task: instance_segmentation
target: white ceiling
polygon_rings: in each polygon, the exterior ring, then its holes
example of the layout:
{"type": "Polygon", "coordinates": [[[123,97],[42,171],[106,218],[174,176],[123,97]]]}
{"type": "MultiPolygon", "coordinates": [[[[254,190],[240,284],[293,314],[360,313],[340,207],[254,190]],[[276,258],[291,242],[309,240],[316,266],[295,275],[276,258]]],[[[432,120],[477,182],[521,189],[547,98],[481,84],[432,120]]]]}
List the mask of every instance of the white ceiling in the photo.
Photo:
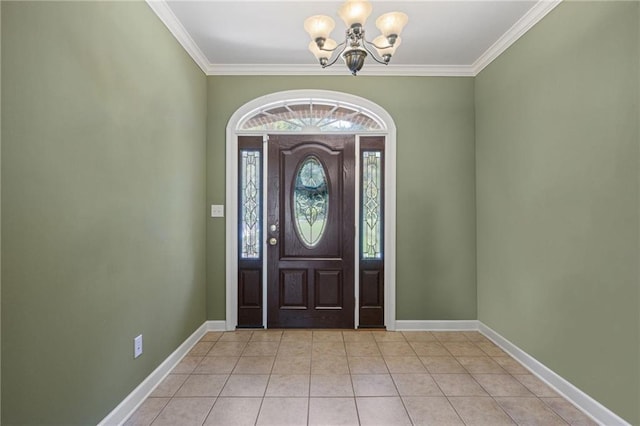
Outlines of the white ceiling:
{"type": "MultiPolygon", "coordinates": [[[[203,70],[209,75],[232,74],[244,75],[295,74],[350,74],[339,61],[335,66],[323,70],[307,48],[310,38],[303,28],[303,22],[309,16],[319,14],[332,16],[337,23],[331,37],[340,42],[346,28],[336,13],[342,1],[323,0],[303,1],[280,0],[146,0],[149,4],[203,70]]],[[[562,0],[442,0],[438,1],[410,0],[380,1],[372,0],[373,12],[365,26],[368,39],[373,39],[379,32],[375,27],[375,18],[384,13],[396,10],[405,12],[409,17],[409,22],[402,35],[402,43],[388,67],[376,64],[369,59],[361,73],[365,75],[475,75],[480,71],[557,5],[562,0]]]]}

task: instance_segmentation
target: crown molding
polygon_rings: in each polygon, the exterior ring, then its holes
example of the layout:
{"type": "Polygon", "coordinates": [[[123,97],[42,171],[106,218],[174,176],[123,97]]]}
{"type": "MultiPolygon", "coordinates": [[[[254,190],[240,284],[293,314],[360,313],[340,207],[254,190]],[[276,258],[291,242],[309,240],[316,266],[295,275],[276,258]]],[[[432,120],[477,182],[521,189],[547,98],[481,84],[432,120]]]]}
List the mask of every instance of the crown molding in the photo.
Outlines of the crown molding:
{"type": "MultiPolygon", "coordinates": [[[[401,76],[474,77],[479,73],[559,4],[563,0],[540,0],[519,20],[491,46],[471,65],[395,65],[367,67],[360,72],[360,76],[401,76]]],[[[235,75],[241,76],[256,75],[280,75],[287,76],[302,75],[309,76],[332,75],[350,75],[344,67],[327,68],[323,69],[317,64],[287,64],[283,65],[265,64],[212,64],[197,45],[175,15],[165,0],[146,0],[147,3],[205,74],[210,76],[235,75]]]]}
{"type": "MultiPolygon", "coordinates": [[[[348,68],[339,66],[324,68],[317,64],[296,64],[278,65],[256,64],[210,64],[207,75],[291,75],[317,76],[330,75],[350,75],[348,68]]],[[[472,67],[463,65],[445,66],[399,65],[378,66],[372,63],[373,66],[365,67],[357,76],[475,76],[472,67]]]]}
{"type": "Polygon", "coordinates": [[[211,67],[208,60],[201,50],[194,41],[175,15],[165,0],[146,0],[146,2],[164,24],[205,74],[209,73],[211,67]]]}
{"type": "Polygon", "coordinates": [[[523,35],[546,16],[551,11],[563,1],[561,0],[540,0],[491,46],[471,65],[475,76],[481,72],[488,65],[505,51],[523,35]]]}

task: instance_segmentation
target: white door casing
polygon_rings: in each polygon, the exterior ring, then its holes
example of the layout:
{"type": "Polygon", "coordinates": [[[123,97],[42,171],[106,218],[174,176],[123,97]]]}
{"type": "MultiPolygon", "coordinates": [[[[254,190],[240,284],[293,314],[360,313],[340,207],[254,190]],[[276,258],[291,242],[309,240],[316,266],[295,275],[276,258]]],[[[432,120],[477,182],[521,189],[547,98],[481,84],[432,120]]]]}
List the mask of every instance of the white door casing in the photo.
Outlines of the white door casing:
{"type": "MultiPolygon", "coordinates": [[[[327,101],[345,105],[358,110],[379,122],[383,128],[374,132],[355,132],[356,135],[381,135],[385,137],[384,214],[385,221],[384,230],[384,317],[387,330],[396,330],[395,301],[396,250],[395,246],[396,224],[396,128],[392,117],[380,106],[364,98],[340,92],[321,90],[291,90],[271,94],[257,98],[241,106],[229,119],[226,130],[226,273],[226,318],[225,325],[227,330],[235,330],[237,322],[238,284],[238,263],[237,259],[238,245],[238,135],[256,135],[256,132],[243,130],[239,127],[249,118],[272,105],[285,101],[294,102],[327,101]]],[[[358,302],[358,281],[356,277],[355,289],[356,295],[356,307],[358,302]]],[[[358,235],[358,221],[354,218],[356,225],[356,235],[358,235]]],[[[276,133],[263,131],[259,134],[276,133]]],[[[359,320],[356,315],[356,328],[359,320]]],[[[356,252],[356,266],[358,261],[356,252]]]]}

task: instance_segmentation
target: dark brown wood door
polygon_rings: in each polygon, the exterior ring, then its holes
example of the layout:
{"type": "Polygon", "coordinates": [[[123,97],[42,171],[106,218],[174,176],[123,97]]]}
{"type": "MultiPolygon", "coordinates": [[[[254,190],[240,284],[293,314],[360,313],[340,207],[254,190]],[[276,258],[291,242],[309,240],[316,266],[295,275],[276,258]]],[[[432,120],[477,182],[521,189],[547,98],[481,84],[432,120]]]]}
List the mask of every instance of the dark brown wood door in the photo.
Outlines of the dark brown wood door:
{"type": "Polygon", "coordinates": [[[269,137],[268,159],[267,258],[267,327],[353,328],[355,303],[354,290],[354,210],[355,167],[354,136],[324,136],[278,135],[269,137]]]}

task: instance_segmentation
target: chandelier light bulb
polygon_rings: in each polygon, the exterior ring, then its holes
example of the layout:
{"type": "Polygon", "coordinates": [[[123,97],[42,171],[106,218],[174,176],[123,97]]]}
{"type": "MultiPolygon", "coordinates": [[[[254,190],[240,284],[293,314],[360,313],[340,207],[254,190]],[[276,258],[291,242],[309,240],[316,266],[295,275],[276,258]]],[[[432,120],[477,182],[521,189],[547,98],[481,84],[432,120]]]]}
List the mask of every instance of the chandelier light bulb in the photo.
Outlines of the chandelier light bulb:
{"type": "Polygon", "coordinates": [[[332,55],[333,51],[337,46],[337,42],[332,39],[327,39],[324,41],[324,45],[322,49],[318,46],[317,42],[313,41],[310,42],[308,47],[311,52],[320,62],[320,63],[327,62],[332,55]]]}
{"type": "Polygon", "coordinates": [[[382,15],[376,19],[376,26],[389,41],[389,43],[393,44],[404,28],[408,21],[408,17],[405,13],[399,12],[391,12],[382,15]]]}
{"type": "Polygon", "coordinates": [[[332,30],[335,28],[335,23],[333,19],[327,16],[323,15],[316,15],[310,17],[305,20],[304,24],[304,28],[310,35],[311,39],[315,41],[319,39],[328,39],[332,30]]]}
{"type": "Polygon", "coordinates": [[[349,29],[354,26],[364,26],[365,22],[372,12],[372,6],[370,2],[365,0],[347,0],[340,8],[338,12],[339,15],[349,29]]]}
{"type": "Polygon", "coordinates": [[[373,40],[374,46],[378,54],[388,63],[391,58],[395,53],[396,49],[400,46],[402,39],[399,37],[397,37],[394,44],[392,46],[384,35],[380,35],[373,40]]]}

